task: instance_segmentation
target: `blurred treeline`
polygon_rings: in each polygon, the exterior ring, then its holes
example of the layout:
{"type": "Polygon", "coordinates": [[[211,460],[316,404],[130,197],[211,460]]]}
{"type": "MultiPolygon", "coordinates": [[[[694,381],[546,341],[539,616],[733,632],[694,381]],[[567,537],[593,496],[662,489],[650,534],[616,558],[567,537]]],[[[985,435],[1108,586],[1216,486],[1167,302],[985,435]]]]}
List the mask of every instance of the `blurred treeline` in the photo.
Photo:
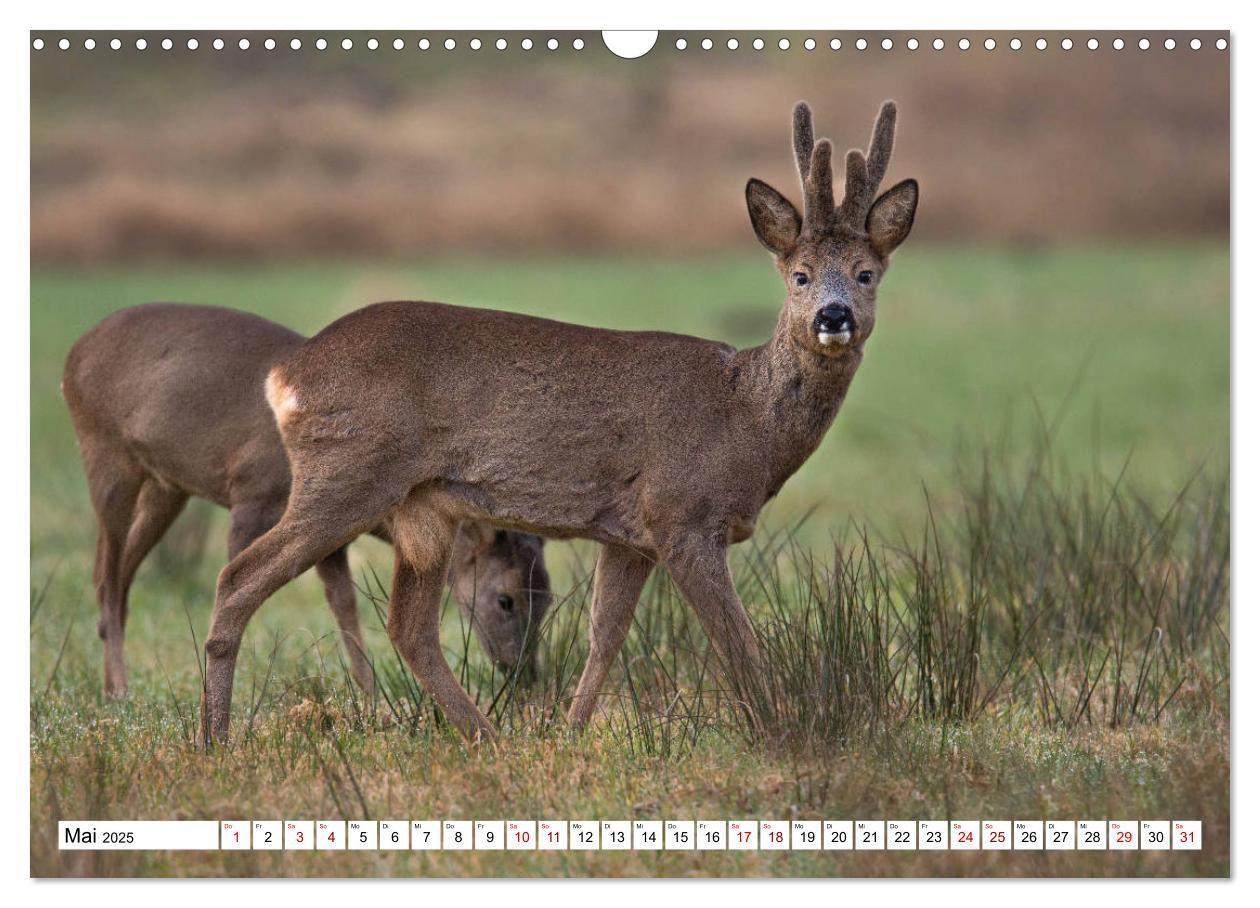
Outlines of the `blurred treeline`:
{"type": "Polygon", "coordinates": [[[1087,50],[1082,35],[1066,53],[1056,32],[1043,52],[1026,33],[1018,53],[999,32],[997,50],[986,51],[978,34],[964,53],[952,34],[941,52],[923,34],[919,48],[856,48],[853,34],[818,32],[816,50],[803,49],[804,33],[764,33],[767,49],[756,52],[742,33],[739,50],[727,50],[728,33],[712,33],[714,48],[705,52],[693,32],[686,51],[675,50],[676,33],[662,33],[653,52],[635,62],[616,59],[592,33],[578,52],[561,32],[559,50],[546,49],[547,33],[534,33],[529,52],[512,33],[508,50],[495,50],[496,33],[479,33],[481,50],[466,47],[473,33],[456,33],[457,50],[443,50],[444,33],[428,33],[430,50],[417,49],[418,33],[379,33],[380,49],[369,50],[361,33],[348,53],[333,32],[328,50],[315,50],[315,37],[276,33],[277,49],[263,50],[264,33],[250,33],[251,50],[241,51],[232,32],[223,51],[210,48],[214,33],[197,33],[200,49],[187,51],[183,34],[168,52],[151,33],[147,51],[134,50],[135,33],[95,33],[96,50],[48,48],[32,54],[32,256],[35,263],[96,263],[163,259],[396,258],[455,253],[697,253],[752,243],[742,200],[745,178],[759,175],[795,199],[798,193],[789,146],[789,108],[800,97],[812,102],[819,131],[843,149],[864,144],[879,101],[896,98],[902,115],[889,181],[916,175],[924,187],[916,238],[962,243],[1038,245],[1158,238],[1223,238],[1229,227],[1229,57],[1206,40],[1203,49],[1164,50],[1162,32],[1144,52],[1130,35],[1123,50],[1087,50]]]}

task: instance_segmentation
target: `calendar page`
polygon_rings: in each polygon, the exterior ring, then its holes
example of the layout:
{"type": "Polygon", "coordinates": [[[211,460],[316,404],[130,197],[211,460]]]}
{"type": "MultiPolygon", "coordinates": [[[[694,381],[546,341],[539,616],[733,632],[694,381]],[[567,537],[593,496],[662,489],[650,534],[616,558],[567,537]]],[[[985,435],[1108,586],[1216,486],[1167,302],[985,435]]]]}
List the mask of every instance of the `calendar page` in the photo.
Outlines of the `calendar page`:
{"type": "Polygon", "coordinates": [[[1227,877],[1231,874],[1230,32],[1207,30],[820,30],[784,17],[785,29],[615,32],[427,29],[419,7],[396,30],[30,31],[30,872],[33,877],[1227,877]]]}

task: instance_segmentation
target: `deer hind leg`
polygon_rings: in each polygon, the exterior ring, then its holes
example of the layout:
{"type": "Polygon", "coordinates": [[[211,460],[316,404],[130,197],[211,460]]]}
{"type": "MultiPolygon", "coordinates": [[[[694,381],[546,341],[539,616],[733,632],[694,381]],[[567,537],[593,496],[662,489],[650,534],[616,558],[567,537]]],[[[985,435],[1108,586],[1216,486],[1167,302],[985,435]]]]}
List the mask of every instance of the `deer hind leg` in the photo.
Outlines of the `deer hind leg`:
{"type": "Polygon", "coordinates": [[[459,683],[446,660],[440,644],[440,607],[451,553],[455,522],[414,495],[394,516],[390,532],[395,542],[396,563],[387,626],[391,641],[449,721],[469,740],[474,743],[495,739],[494,729],[459,683]]]}
{"type": "Polygon", "coordinates": [[[611,667],[628,634],[640,595],[653,566],[652,560],[628,548],[606,544],[601,549],[596,566],[593,602],[589,628],[590,646],[589,655],[568,713],[568,720],[573,727],[582,728],[588,723],[597,705],[601,690],[611,667]]]}
{"type": "MultiPolygon", "coordinates": [[[[352,673],[356,681],[370,697],[375,691],[375,676],[365,651],[358,620],[357,604],[345,549],[341,548],[316,564],[316,570],[324,585],[326,598],[337,621],[347,648],[352,673]]],[[[231,529],[229,535],[229,560],[233,559],[251,543],[277,523],[283,509],[284,495],[260,494],[237,502],[231,508],[231,529]]]]}
{"type": "Polygon", "coordinates": [[[129,590],[138,569],[148,555],[165,534],[187,503],[188,496],[181,491],[165,485],[155,478],[151,477],[142,484],[136,503],[124,551],[121,570],[122,606],[121,618],[124,626],[127,618],[129,590]]]}
{"type": "MultiPolygon", "coordinates": [[[[238,553],[219,574],[211,626],[206,642],[206,672],[202,700],[202,739],[206,746],[227,740],[235,665],[245,627],[254,613],[271,594],[376,523],[388,508],[384,482],[365,485],[363,481],[344,484],[329,482],[310,485],[319,491],[294,492],[280,521],[238,553]]],[[[259,511],[241,510],[241,533],[247,535],[251,526],[266,525],[259,511]]],[[[374,470],[367,464],[363,475],[373,477],[374,470]]],[[[234,507],[234,527],[238,518],[234,507]]]]}
{"type": "Polygon", "coordinates": [[[348,561],[347,549],[343,547],[316,564],[316,570],[324,586],[327,600],[339,626],[350,662],[351,672],[356,681],[369,698],[375,697],[375,675],[366,651],[358,617],[357,602],[348,561]]]}
{"type": "Polygon", "coordinates": [[[697,540],[672,546],[665,563],[670,576],[702,622],[737,697],[743,702],[754,721],[766,713],[771,703],[766,676],[755,631],[734,586],[727,561],[727,552],[724,546],[697,540]]]}
{"type": "Polygon", "coordinates": [[[147,476],[142,468],[124,449],[107,441],[84,439],[82,443],[85,467],[92,504],[98,520],[98,538],[93,578],[99,609],[98,632],[105,645],[104,680],[106,694],[113,697],[125,696],[127,688],[126,670],[123,652],[124,616],[126,593],[123,581],[124,554],[137,498],[147,476]]]}
{"type": "Polygon", "coordinates": [[[228,561],[233,560],[252,543],[270,529],[277,524],[285,508],[285,495],[239,497],[232,502],[230,509],[230,526],[228,538],[228,561]]]}

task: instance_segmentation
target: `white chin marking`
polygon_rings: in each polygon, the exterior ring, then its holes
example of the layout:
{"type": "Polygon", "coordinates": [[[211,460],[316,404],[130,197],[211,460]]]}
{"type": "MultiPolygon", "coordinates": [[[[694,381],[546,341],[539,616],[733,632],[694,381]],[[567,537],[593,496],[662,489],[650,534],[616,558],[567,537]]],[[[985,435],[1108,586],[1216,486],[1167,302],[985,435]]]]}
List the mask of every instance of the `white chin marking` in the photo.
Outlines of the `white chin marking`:
{"type": "Polygon", "coordinates": [[[837,333],[822,332],[818,332],[817,339],[821,345],[826,346],[846,345],[850,342],[852,335],[850,331],[845,330],[837,333]]]}

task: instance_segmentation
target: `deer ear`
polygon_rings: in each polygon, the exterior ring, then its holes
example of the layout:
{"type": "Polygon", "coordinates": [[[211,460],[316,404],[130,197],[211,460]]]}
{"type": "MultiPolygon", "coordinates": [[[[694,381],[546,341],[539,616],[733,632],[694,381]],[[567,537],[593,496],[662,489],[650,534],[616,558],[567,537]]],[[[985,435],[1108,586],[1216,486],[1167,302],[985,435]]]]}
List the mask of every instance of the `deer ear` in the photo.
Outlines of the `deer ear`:
{"type": "Polygon", "coordinates": [[[802,224],[801,217],[794,205],[781,194],[763,181],[753,178],[746,184],[746,201],[753,228],[761,244],[777,255],[783,255],[794,245],[800,233],[802,224]]]}
{"type": "Polygon", "coordinates": [[[493,527],[478,521],[466,520],[461,524],[457,534],[451,563],[470,563],[486,552],[494,544],[496,531],[493,527]]]}
{"type": "Polygon", "coordinates": [[[882,258],[888,257],[907,237],[911,231],[918,202],[918,185],[915,179],[907,179],[892,187],[874,202],[867,216],[866,228],[876,252],[882,258]]]}

